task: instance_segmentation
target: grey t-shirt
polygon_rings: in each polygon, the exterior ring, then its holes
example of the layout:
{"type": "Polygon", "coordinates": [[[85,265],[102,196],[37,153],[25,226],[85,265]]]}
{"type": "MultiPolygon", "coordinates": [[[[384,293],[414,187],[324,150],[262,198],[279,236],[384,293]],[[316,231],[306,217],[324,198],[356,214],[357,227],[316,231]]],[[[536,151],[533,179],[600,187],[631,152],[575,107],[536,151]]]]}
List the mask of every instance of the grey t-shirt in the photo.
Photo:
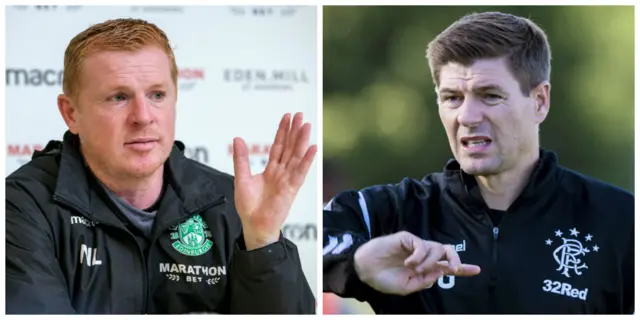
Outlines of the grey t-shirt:
{"type": "Polygon", "coordinates": [[[132,206],[103,185],[102,185],[105,190],[110,197],[122,212],[135,227],[142,231],[145,236],[150,237],[152,230],[155,218],[157,211],[155,203],[151,208],[151,210],[140,210],[132,206]]]}

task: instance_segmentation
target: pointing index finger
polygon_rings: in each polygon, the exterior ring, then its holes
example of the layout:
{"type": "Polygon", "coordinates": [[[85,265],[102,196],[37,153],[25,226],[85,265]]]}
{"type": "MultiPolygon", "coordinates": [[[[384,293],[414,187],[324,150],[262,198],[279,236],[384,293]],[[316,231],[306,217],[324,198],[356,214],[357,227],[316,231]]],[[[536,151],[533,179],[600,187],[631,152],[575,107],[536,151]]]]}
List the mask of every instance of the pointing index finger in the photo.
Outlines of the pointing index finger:
{"type": "Polygon", "coordinates": [[[481,272],[481,268],[479,266],[470,264],[461,264],[458,269],[458,271],[454,274],[457,276],[462,276],[466,277],[470,276],[474,276],[480,273],[481,272]]]}
{"type": "Polygon", "coordinates": [[[452,272],[450,267],[448,261],[439,261],[437,264],[439,268],[445,272],[445,274],[450,275],[459,276],[463,277],[474,276],[480,273],[481,269],[478,265],[468,264],[461,263],[458,267],[456,272],[452,272]]]}

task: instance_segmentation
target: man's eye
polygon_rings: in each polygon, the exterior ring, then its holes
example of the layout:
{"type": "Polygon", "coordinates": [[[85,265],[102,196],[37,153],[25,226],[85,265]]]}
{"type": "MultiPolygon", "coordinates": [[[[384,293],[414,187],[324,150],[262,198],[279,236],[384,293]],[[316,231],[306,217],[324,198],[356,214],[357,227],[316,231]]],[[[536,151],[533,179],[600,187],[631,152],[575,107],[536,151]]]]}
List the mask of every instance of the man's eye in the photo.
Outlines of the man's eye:
{"type": "Polygon", "coordinates": [[[462,96],[452,95],[446,95],[448,96],[444,96],[440,99],[442,100],[441,104],[447,107],[454,108],[462,104],[462,103],[464,99],[462,96]]]}
{"type": "Polygon", "coordinates": [[[118,102],[126,100],[126,98],[124,94],[115,94],[117,95],[113,95],[110,100],[118,102]]]}
{"type": "Polygon", "coordinates": [[[492,94],[488,93],[484,95],[484,98],[485,100],[494,101],[502,100],[504,98],[501,96],[496,94],[492,94]]]}
{"type": "Polygon", "coordinates": [[[447,96],[443,98],[443,101],[448,102],[456,102],[460,101],[461,98],[457,96],[447,96]]]}
{"type": "Polygon", "coordinates": [[[165,93],[163,92],[154,92],[153,94],[152,92],[151,98],[155,100],[161,100],[165,97],[165,93]]]}

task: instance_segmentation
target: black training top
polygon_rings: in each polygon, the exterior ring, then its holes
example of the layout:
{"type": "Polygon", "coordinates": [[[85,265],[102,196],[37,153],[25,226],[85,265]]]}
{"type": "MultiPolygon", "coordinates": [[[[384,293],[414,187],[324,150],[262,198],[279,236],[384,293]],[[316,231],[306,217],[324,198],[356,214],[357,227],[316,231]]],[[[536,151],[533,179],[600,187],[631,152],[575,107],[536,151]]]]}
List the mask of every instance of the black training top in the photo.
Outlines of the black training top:
{"type": "Polygon", "coordinates": [[[634,313],[634,196],[628,192],[569,170],[558,165],[557,155],[541,149],[539,162],[523,192],[501,217],[486,206],[474,178],[462,172],[457,161],[450,161],[442,173],[430,174],[420,181],[406,178],[396,185],[381,185],[338,194],[326,207],[323,215],[324,234],[323,247],[324,291],[368,302],[378,314],[459,313],[465,314],[528,313],[558,314],[603,313],[634,313]],[[463,263],[478,264],[483,271],[473,278],[444,276],[432,287],[407,296],[396,296],[379,293],[359,280],[353,266],[353,256],[356,249],[369,239],[405,230],[424,239],[454,245],[463,263]]]}
{"type": "Polygon", "coordinates": [[[9,314],[44,313],[130,314],[151,313],[167,314],[196,313],[315,313],[315,300],[303,273],[297,248],[293,243],[285,239],[256,250],[245,251],[240,218],[234,204],[233,177],[186,158],[183,154],[184,145],[177,141],[165,166],[166,187],[158,204],[153,227],[148,235],[131,225],[84,164],[79,148],[79,138],[67,131],[63,141],[51,141],[44,150],[35,154],[31,161],[6,178],[6,309],[9,314]]]}

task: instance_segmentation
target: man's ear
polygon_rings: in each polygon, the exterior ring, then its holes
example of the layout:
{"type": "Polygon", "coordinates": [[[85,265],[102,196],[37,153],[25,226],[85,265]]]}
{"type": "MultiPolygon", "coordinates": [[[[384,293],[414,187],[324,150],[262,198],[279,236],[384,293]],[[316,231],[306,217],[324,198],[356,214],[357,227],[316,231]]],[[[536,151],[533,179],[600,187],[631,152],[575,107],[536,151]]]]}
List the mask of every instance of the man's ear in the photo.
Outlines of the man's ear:
{"type": "Polygon", "coordinates": [[[58,108],[63,118],[71,133],[76,134],[78,133],[78,122],[77,120],[78,116],[77,107],[74,102],[72,98],[64,94],[60,94],[57,99],[58,108]]]}
{"type": "Polygon", "coordinates": [[[546,118],[549,112],[550,108],[550,85],[549,81],[543,81],[531,91],[531,96],[535,102],[535,108],[534,112],[536,120],[538,124],[542,123],[546,118]]]}

